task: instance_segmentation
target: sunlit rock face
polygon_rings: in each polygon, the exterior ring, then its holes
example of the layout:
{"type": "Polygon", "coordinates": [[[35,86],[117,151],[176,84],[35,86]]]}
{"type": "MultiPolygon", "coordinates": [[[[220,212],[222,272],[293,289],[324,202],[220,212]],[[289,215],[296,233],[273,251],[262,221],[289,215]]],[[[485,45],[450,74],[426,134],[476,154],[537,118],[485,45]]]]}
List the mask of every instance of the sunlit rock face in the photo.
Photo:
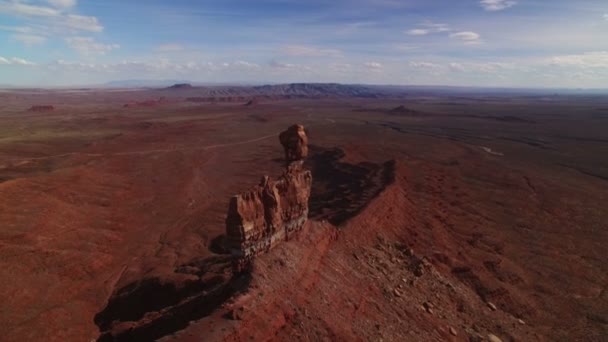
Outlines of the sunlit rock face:
{"type": "Polygon", "coordinates": [[[226,220],[227,246],[234,258],[236,268],[241,269],[247,266],[255,255],[268,251],[281,241],[288,239],[295,233],[302,229],[308,217],[308,204],[312,182],[312,172],[303,168],[303,159],[308,155],[307,138],[303,125],[293,125],[278,136],[285,150],[286,162],[286,169],[278,179],[274,180],[267,176],[263,177],[258,185],[250,190],[232,197],[229,206],[226,220]]]}

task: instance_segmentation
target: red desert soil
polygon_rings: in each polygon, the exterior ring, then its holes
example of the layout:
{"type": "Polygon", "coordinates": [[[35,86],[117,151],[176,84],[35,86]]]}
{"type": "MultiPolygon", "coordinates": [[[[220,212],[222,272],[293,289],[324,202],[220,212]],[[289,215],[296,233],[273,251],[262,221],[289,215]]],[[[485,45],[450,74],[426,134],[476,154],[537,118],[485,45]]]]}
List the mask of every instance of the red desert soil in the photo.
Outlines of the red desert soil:
{"type": "Polygon", "coordinates": [[[52,111],[55,109],[54,106],[50,105],[35,105],[30,107],[29,111],[37,112],[41,112],[52,111]]]}
{"type": "Polygon", "coordinates": [[[529,97],[491,98],[432,96],[409,97],[405,106],[417,115],[394,115],[390,110],[404,104],[404,100],[367,99],[279,100],[248,107],[239,102],[219,104],[193,103],[174,98],[163,107],[121,108],[125,102],[168,95],[158,91],[0,93],[0,197],[0,336],[2,341],[52,341],[135,340],[198,341],[287,340],[484,341],[492,336],[504,341],[603,341],[608,335],[608,262],[604,250],[608,240],[608,167],[606,163],[608,122],[605,118],[606,99],[561,97],[549,102],[529,97]],[[298,236],[257,258],[250,273],[233,275],[221,243],[229,198],[257,183],[263,174],[279,175],[284,161],[277,134],[296,121],[306,126],[311,147],[306,166],[314,173],[309,222],[298,236]],[[28,104],[52,100],[63,105],[52,112],[27,112],[28,104]]]}

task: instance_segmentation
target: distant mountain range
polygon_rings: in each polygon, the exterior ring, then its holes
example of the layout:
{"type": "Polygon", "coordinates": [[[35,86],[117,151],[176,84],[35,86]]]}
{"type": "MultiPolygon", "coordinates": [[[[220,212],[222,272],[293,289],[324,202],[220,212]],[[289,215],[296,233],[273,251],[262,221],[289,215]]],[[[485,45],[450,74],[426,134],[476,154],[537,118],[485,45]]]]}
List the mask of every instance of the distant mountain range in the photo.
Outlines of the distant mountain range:
{"type": "Polygon", "coordinates": [[[228,83],[218,82],[191,82],[187,80],[173,80],[169,79],[163,80],[152,80],[134,79],[132,80],[117,80],[108,82],[102,85],[103,87],[122,88],[158,88],[169,87],[176,84],[190,84],[194,86],[211,86],[244,85],[256,85],[265,84],[265,82],[254,83],[252,82],[232,82],[228,83]]]}
{"type": "Polygon", "coordinates": [[[327,83],[303,83],[271,84],[244,82],[214,83],[191,82],[184,80],[165,79],[167,80],[120,80],[108,82],[102,85],[94,85],[78,87],[51,87],[47,88],[19,87],[8,85],[0,85],[0,89],[47,90],[95,89],[112,88],[147,88],[160,92],[171,91],[174,96],[177,92],[184,97],[276,97],[301,97],[310,98],[333,97],[348,97],[371,98],[411,95],[429,95],[446,94],[456,96],[476,95],[495,96],[528,96],[577,95],[608,95],[608,89],[569,89],[531,88],[518,88],[443,86],[430,86],[378,85],[327,83]]]}
{"type": "Polygon", "coordinates": [[[104,84],[103,86],[108,87],[126,88],[135,87],[148,87],[152,88],[157,87],[168,87],[175,84],[180,84],[191,83],[186,80],[118,80],[116,81],[111,81],[104,84]]]}

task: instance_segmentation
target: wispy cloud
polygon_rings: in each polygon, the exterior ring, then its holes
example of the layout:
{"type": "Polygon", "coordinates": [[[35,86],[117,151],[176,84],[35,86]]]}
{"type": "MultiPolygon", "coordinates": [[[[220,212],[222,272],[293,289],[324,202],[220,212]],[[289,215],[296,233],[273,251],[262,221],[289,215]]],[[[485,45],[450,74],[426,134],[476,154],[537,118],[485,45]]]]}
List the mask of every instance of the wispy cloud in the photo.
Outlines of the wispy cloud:
{"type": "Polygon", "coordinates": [[[462,32],[457,32],[450,34],[450,38],[456,39],[462,41],[466,44],[474,45],[476,44],[480,44],[481,42],[481,37],[478,33],[470,31],[460,31],[462,32]]]}
{"type": "Polygon", "coordinates": [[[42,44],[51,39],[68,37],[82,32],[99,33],[105,29],[96,16],[91,16],[76,14],[74,8],[77,4],[77,0],[50,0],[33,2],[22,0],[0,0],[0,14],[4,14],[16,18],[21,21],[20,26],[0,26],[0,30],[16,32],[11,38],[29,46],[38,44],[42,44]]]}
{"type": "Polygon", "coordinates": [[[58,22],[58,24],[70,29],[82,31],[97,32],[103,32],[104,28],[96,17],[92,16],[86,16],[70,14],[63,17],[62,22],[58,22]]]}
{"type": "Polygon", "coordinates": [[[501,71],[512,70],[516,69],[513,64],[502,62],[433,62],[417,61],[413,61],[408,64],[410,68],[432,71],[436,73],[457,72],[457,73],[492,74],[500,73],[501,71]]]}
{"type": "Polygon", "coordinates": [[[434,33],[442,33],[447,35],[451,38],[459,40],[463,42],[468,45],[472,45],[479,44],[482,42],[479,34],[475,32],[469,31],[457,31],[451,27],[447,24],[441,23],[435,23],[430,21],[426,21],[421,23],[418,28],[412,29],[406,32],[408,35],[415,36],[423,36],[434,33]]]}
{"type": "Polygon", "coordinates": [[[154,50],[158,52],[176,52],[185,50],[185,48],[183,45],[176,43],[169,43],[165,44],[162,44],[156,47],[154,50]]]}
{"type": "Polygon", "coordinates": [[[237,61],[233,63],[230,63],[230,66],[237,68],[244,69],[258,69],[261,67],[258,64],[245,61],[237,61]]]}
{"type": "Polygon", "coordinates": [[[118,44],[105,44],[97,42],[94,38],[90,37],[70,37],[65,39],[65,40],[69,47],[73,49],[79,53],[83,55],[93,55],[97,54],[102,55],[120,47],[118,44]]]}
{"type": "Polygon", "coordinates": [[[429,62],[419,61],[413,61],[408,63],[408,65],[413,68],[419,69],[436,70],[441,68],[441,66],[437,64],[429,62]]]}
{"type": "Polygon", "coordinates": [[[440,23],[436,23],[429,21],[425,21],[419,25],[419,27],[410,30],[405,33],[415,36],[420,36],[435,33],[450,32],[452,29],[446,24],[440,23]]]}
{"type": "Polygon", "coordinates": [[[422,23],[422,26],[426,27],[433,32],[447,32],[451,31],[451,29],[449,25],[442,23],[436,23],[429,21],[425,21],[427,22],[422,23]]]}
{"type": "Polygon", "coordinates": [[[48,0],[48,3],[53,6],[55,7],[62,8],[70,8],[76,6],[77,2],[77,0],[48,0]]]}
{"type": "Polygon", "coordinates": [[[470,0],[468,9],[454,10],[420,0],[314,0],[303,7],[296,0],[269,0],[265,2],[282,3],[271,11],[249,0],[153,2],[142,7],[131,1],[91,1],[65,0],[0,0],[0,51],[3,55],[1,75],[12,83],[42,82],[44,86],[61,82],[74,84],[105,81],[109,79],[151,77],[189,79],[193,81],[210,80],[227,81],[304,81],[492,85],[498,82],[498,75],[507,77],[505,84],[528,86],[532,84],[602,86],[608,79],[606,62],[608,46],[604,39],[608,17],[607,8],[590,0],[579,2],[568,0],[470,0]],[[183,32],[205,32],[211,25],[215,31],[213,37],[200,38],[183,32]],[[39,64],[32,67],[17,67],[30,60],[39,64]],[[575,74],[583,75],[592,81],[568,77],[575,74]],[[540,76],[554,74],[550,82],[540,76]],[[56,57],[71,61],[52,62],[56,57]],[[141,16],[130,16],[135,11],[141,11],[141,16]],[[8,59],[12,55],[25,59],[8,59]],[[163,34],[150,35],[152,31],[163,34]]]}
{"type": "Polygon", "coordinates": [[[598,51],[596,52],[590,52],[579,54],[565,55],[552,57],[550,61],[553,65],[570,67],[591,68],[608,68],[608,51],[598,51]]]}
{"type": "Polygon", "coordinates": [[[31,66],[36,65],[36,64],[27,60],[20,58],[15,57],[7,58],[0,56],[0,65],[8,65],[27,66],[31,66]]]}
{"type": "Polygon", "coordinates": [[[32,17],[52,17],[59,16],[61,12],[57,9],[45,6],[35,5],[28,4],[18,0],[11,1],[0,1],[0,13],[11,14],[9,15],[32,17]]]}
{"type": "Polygon", "coordinates": [[[516,5],[517,3],[516,1],[508,0],[481,0],[480,5],[487,11],[499,11],[507,9],[516,5]]]}
{"type": "Polygon", "coordinates": [[[364,66],[369,69],[375,70],[379,70],[384,68],[384,65],[381,63],[373,61],[368,62],[364,63],[364,66]]]}
{"type": "Polygon", "coordinates": [[[410,52],[421,49],[420,48],[420,47],[421,46],[417,45],[410,44],[404,43],[400,44],[393,44],[393,49],[403,52],[410,52]]]}
{"type": "Polygon", "coordinates": [[[411,35],[416,36],[426,35],[430,33],[430,30],[426,29],[412,29],[407,31],[407,34],[411,35]]]}
{"type": "Polygon", "coordinates": [[[30,27],[24,26],[10,26],[0,25],[0,30],[18,33],[30,33],[34,30],[30,27]]]}
{"type": "Polygon", "coordinates": [[[42,44],[46,42],[47,38],[43,36],[31,34],[27,34],[23,33],[25,34],[16,34],[12,36],[13,39],[18,41],[22,43],[27,46],[30,46],[42,44]]]}
{"type": "Polygon", "coordinates": [[[342,54],[340,50],[336,49],[318,47],[314,46],[302,45],[288,45],[281,48],[281,51],[287,55],[291,56],[314,57],[336,57],[342,54]]]}
{"type": "Polygon", "coordinates": [[[275,60],[271,60],[268,64],[271,68],[280,69],[292,69],[297,67],[297,65],[295,64],[287,63],[283,63],[275,60]]]}

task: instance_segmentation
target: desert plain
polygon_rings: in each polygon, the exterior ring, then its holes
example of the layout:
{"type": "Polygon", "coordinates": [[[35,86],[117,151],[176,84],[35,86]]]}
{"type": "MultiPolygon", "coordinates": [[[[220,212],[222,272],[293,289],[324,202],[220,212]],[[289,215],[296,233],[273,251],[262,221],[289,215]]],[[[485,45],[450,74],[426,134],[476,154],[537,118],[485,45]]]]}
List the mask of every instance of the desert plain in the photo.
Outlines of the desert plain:
{"type": "Polygon", "coordinates": [[[608,329],[608,96],[578,93],[480,91],[472,89],[405,88],[298,84],[260,87],[176,87],[164,89],[17,89],[0,91],[0,341],[420,341],[606,341],[608,329]],[[280,175],[284,161],[278,133],[297,122],[306,128],[310,153],[304,164],[313,174],[309,219],[299,234],[256,258],[250,270],[235,275],[230,266],[230,255],[224,245],[229,198],[257,184],[263,175],[280,175]]]}

